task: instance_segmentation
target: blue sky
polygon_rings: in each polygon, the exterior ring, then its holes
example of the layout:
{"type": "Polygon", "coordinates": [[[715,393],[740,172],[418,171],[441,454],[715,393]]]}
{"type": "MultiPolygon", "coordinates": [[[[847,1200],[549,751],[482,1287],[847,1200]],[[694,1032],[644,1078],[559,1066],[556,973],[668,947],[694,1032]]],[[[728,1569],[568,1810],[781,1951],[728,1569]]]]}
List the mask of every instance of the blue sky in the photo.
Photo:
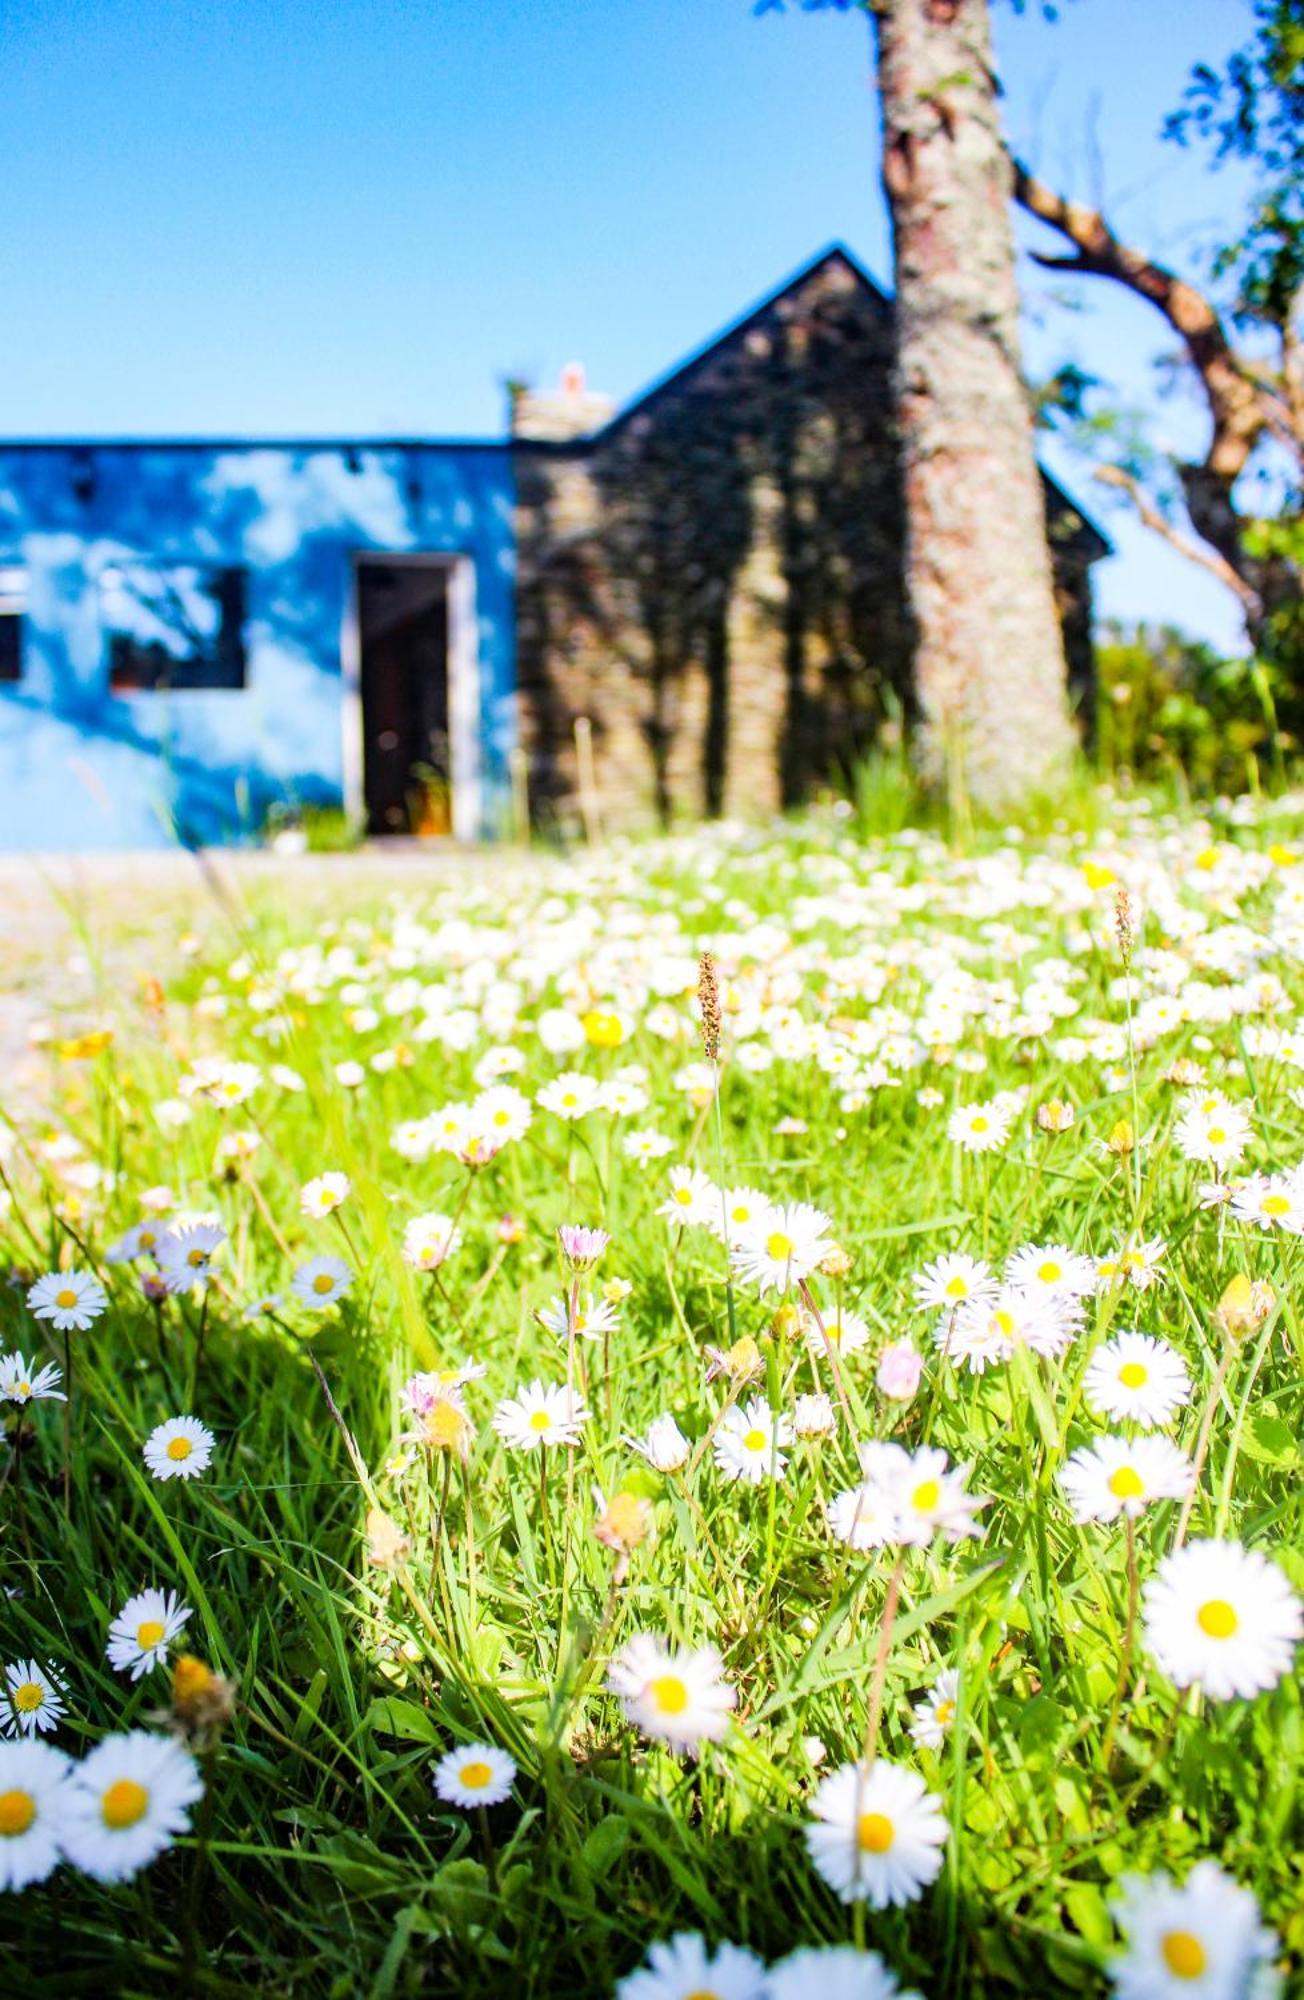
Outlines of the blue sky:
{"type": "MultiPolygon", "coordinates": [[[[582,359],[592,384],[625,400],[835,237],[883,276],[889,271],[866,26],[858,17],[751,15],[750,0],[116,0],[0,0],[0,270],[0,435],[388,432],[494,436],[503,426],[502,376],[554,379],[563,361],[582,359]]],[[[1008,129],[1046,174],[1083,196],[1097,191],[1090,162],[1098,150],[1111,211],[1136,241],[1177,258],[1214,232],[1237,187],[1156,138],[1194,58],[1216,58],[1245,33],[1249,0],[1067,0],[1058,25],[997,9],[1008,129]]],[[[1088,476],[1053,446],[1045,456],[1114,535],[1120,553],[1096,573],[1103,611],[1172,620],[1227,645],[1238,643],[1238,621],[1222,590],[1101,504],[1088,476]]],[[[1027,345],[1034,368],[1072,356],[1137,396],[1152,358],[1169,344],[1156,316],[1106,287],[1078,287],[1083,310],[1068,310],[1034,277],[1027,345]]],[[[1166,435],[1199,443],[1199,406],[1178,400],[1162,416],[1166,435]]]]}

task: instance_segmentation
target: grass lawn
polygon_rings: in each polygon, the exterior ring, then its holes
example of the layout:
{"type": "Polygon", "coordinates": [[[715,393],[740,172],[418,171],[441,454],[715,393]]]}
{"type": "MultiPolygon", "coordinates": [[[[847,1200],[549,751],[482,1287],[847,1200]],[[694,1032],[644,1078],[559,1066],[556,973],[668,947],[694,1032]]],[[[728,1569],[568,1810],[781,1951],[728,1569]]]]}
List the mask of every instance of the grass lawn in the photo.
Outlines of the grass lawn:
{"type": "MultiPolygon", "coordinates": [[[[0,1927],[23,1994],[604,1995],[666,2000],[1000,1995],[1246,1996],[1302,1989],[1299,1637],[1304,1057],[1304,799],[1193,816],[1103,801],[1087,831],[868,838],[842,813],[438,873],[334,860],[224,875],[225,888],[81,904],[78,979],[56,978],[21,1092],[0,1095],[0,1406],[10,1447],[1,1464],[0,1927]]],[[[9,976],[37,992],[55,932],[15,946],[9,976]]]]}

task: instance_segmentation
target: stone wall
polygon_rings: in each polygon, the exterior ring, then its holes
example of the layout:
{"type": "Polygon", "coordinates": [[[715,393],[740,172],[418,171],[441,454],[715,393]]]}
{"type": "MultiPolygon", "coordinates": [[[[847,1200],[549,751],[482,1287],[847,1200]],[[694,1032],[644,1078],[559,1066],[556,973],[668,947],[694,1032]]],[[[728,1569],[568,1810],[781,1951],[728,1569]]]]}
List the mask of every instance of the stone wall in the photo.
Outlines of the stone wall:
{"type": "MultiPolygon", "coordinates": [[[[909,625],[902,585],[903,514],[892,425],[892,307],[848,260],[834,253],[593,439],[563,444],[517,444],[518,722],[537,814],[575,816],[574,719],[590,718],[603,815],[613,826],[701,811],[752,814],[795,803],[856,760],[884,724],[909,713],[909,625]]],[[[1056,567],[1064,608],[1080,627],[1087,567],[1068,525],[1056,567]]]]}

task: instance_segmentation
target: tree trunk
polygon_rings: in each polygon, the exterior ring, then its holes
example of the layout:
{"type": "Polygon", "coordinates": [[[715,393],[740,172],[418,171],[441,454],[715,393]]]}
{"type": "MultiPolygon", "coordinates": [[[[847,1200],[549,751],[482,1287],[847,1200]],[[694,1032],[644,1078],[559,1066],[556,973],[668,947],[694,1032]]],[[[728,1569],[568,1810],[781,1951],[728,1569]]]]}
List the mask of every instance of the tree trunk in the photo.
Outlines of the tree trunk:
{"type": "Polygon", "coordinates": [[[1010,217],[1011,171],[999,129],[987,0],[872,0],[883,130],[883,176],[894,232],[899,416],[907,513],[907,589],[916,627],[916,674],[925,769],[932,778],[962,783],[976,803],[998,809],[1057,779],[1075,742],[1066,699],[1066,665],[1054,601],[1042,486],[1034,454],[1032,413],[1020,372],[1014,246],[1010,217]]]}

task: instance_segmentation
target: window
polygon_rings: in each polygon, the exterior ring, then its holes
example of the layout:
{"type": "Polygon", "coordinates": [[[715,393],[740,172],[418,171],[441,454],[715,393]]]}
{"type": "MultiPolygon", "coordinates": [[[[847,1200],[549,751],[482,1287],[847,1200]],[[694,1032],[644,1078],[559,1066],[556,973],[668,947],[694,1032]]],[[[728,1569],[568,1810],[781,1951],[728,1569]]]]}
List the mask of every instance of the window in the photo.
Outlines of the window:
{"type": "Polygon", "coordinates": [[[0,683],[16,683],[22,678],[22,635],[23,619],[26,609],[26,574],[24,569],[0,566],[0,683]]]}
{"type": "Polygon", "coordinates": [[[103,570],[99,581],[102,623],[107,631],[110,685],[114,692],[243,688],[246,678],[244,631],[248,576],[243,568],[162,567],[135,561],[103,570]]]}

